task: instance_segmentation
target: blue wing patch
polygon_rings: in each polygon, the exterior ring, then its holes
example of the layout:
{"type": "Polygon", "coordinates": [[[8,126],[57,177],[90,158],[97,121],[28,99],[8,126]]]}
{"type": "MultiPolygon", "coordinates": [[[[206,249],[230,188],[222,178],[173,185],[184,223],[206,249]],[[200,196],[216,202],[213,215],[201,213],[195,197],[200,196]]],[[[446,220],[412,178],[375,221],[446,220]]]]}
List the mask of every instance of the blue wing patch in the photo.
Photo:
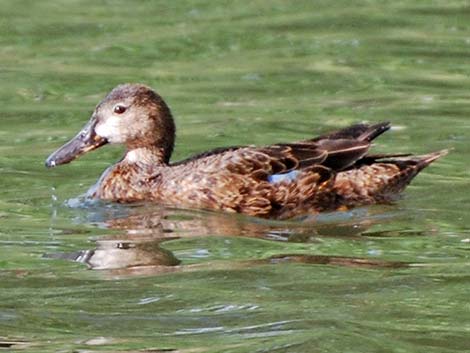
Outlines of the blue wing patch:
{"type": "Polygon", "coordinates": [[[299,174],[300,172],[296,170],[294,170],[287,173],[269,175],[267,179],[269,183],[276,184],[274,183],[279,183],[284,181],[291,182],[295,180],[299,174]]]}

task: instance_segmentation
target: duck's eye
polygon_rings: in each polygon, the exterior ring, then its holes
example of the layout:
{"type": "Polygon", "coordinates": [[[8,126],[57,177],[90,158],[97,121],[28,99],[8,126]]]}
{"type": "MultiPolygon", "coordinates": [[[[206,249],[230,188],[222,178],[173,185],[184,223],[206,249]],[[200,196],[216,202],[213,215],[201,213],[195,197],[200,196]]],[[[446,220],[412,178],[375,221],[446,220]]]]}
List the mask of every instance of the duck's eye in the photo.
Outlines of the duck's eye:
{"type": "Polygon", "coordinates": [[[119,104],[115,106],[113,110],[115,112],[113,113],[119,114],[123,114],[126,110],[127,108],[124,106],[119,104]]]}

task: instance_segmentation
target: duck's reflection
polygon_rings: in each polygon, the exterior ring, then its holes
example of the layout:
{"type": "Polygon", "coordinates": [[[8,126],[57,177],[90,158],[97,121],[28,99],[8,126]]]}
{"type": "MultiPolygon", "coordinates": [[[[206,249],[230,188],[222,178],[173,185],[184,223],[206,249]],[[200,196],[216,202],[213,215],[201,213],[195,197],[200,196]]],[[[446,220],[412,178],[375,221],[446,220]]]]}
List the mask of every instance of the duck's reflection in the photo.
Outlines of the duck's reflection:
{"type": "Polygon", "coordinates": [[[115,269],[148,266],[173,266],[177,265],[181,262],[174,256],[172,252],[160,247],[160,240],[135,241],[128,239],[125,241],[118,239],[105,239],[96,241],[96,249],[83,251],[74,260],[87,264],[90,268],[99,270],[104,269],[115,269]]]}
{"type": "MultiPolygon", "coordinates": [[[[141,239],[150,236],[155,239],[167,240],[181,238],[208,236],[231,236],[256,238],[279,241],[308,242],[313,241],[320,236],[357,237],[372,225],[379,221],[383,221],[388,217],[383,215],[379,217],[368,213],[368,209],[360,209],[349,212],[336,212],[330,215],[324,215],[290,221],[275,221],[249,217],[240,215],[222,213],[175,209],[158,207],[129,208],[127,213],[107,214],[105,219],[99,220],[106,228],[125,231],[126,235],[141,239]]],[[[96,218],[96,213],[92,217],[96,218]]]]}
{"type": "Polygon", "coordinates": [[[87,209],[85,222],[96,224],[111,230],[119,230],[118,234],[98,237],[95,248],[72,253],[47,255],[48,257],[65,258],[86,264],[90,269],[105,270],[113,276],[150,275],[178,271],[192,271],[198,269],[230,269],[258,265],[291,262],[300,262],[310,264],[323,264],[356,267],[394,267],[407,265],[402,263],[379,261],[358,258],[316,255],[282,254],[263,259],[243,261],[211,261],[190,265],[182,265],[172,252],[162,247],[162,242],[183,238],[212,236],[245,237],[287,242],[315,242],[322,237],[360,237],[361,233],[378,221],[384,222],[384,216],[379,217],[369,214],[367,209],[354,211],[355,213],[339,213],[323,216],[314,222],[310,219],[298,220],[290,222],[278,222],[221,213],[171,209],[157,206],[144,207],[87,209]]]}

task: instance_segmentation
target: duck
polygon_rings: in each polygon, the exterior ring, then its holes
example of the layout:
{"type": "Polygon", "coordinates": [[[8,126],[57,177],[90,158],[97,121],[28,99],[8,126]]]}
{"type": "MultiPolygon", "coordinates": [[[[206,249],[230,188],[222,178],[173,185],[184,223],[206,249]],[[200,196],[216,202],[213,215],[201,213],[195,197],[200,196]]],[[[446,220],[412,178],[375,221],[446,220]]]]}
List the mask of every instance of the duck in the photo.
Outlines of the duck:
{"type": "Polygon", "coordinates": [[[68,163],[88,152],[108,144],[125,144],[125,153],[120,161],[106,169],[97,182],[87,193],[87,197],[118,203],[151,202],[174,207],[216,210],[264,218],[285,219],[301,215],[350,209],[354,207],[393,202],[420,171],[449,151],[443,150],[422,155],[400,154],[370,154],[369,150],[373,140],[391,128],[390,122],[359,123],[313,138],[291,143],[280,143],[264,146],[247,145],[222,147],[194,155],[179,161],[170,161],[175,141],[175,124],[169,107],[158,93],[145,84],[129,83],[117,86],[97,105],[90,119],[75,137],[51,154],[46,160],[45,166],[52,167],[68,163]]]}

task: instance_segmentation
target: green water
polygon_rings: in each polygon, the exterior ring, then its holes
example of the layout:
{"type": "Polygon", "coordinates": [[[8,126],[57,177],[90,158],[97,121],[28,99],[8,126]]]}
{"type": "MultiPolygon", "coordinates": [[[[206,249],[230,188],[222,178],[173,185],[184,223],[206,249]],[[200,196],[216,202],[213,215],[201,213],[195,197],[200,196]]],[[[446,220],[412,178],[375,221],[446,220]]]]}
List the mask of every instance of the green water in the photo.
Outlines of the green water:
{"type": "Polygon", "coordinates": [[[470,9],[465,1],[162,1],[4,1],[0,1],[0,342],[0,351],[59,352],[458,352],[470,351],[469,257],[470,253],[469,175],[470,131],[470,9]],[[156,88],[172,108],[179,131],[174,160],[217,146],[240,144],[262,144],[302,139],[359,121],[392,121],[396,128],[379,139],[374,151],[422,153],[451,147],[453,152],[424,171],[395,205],[381,206],[287,222],[269,222],[238,216],[144,205],[124,206],[86,202],[79,197],[122,152],[120,147],[107,146],[65,166],[47,171],[43,165],[45,157],[77,132],[98,102],[115,84],[140,81],[156,88]]]}

